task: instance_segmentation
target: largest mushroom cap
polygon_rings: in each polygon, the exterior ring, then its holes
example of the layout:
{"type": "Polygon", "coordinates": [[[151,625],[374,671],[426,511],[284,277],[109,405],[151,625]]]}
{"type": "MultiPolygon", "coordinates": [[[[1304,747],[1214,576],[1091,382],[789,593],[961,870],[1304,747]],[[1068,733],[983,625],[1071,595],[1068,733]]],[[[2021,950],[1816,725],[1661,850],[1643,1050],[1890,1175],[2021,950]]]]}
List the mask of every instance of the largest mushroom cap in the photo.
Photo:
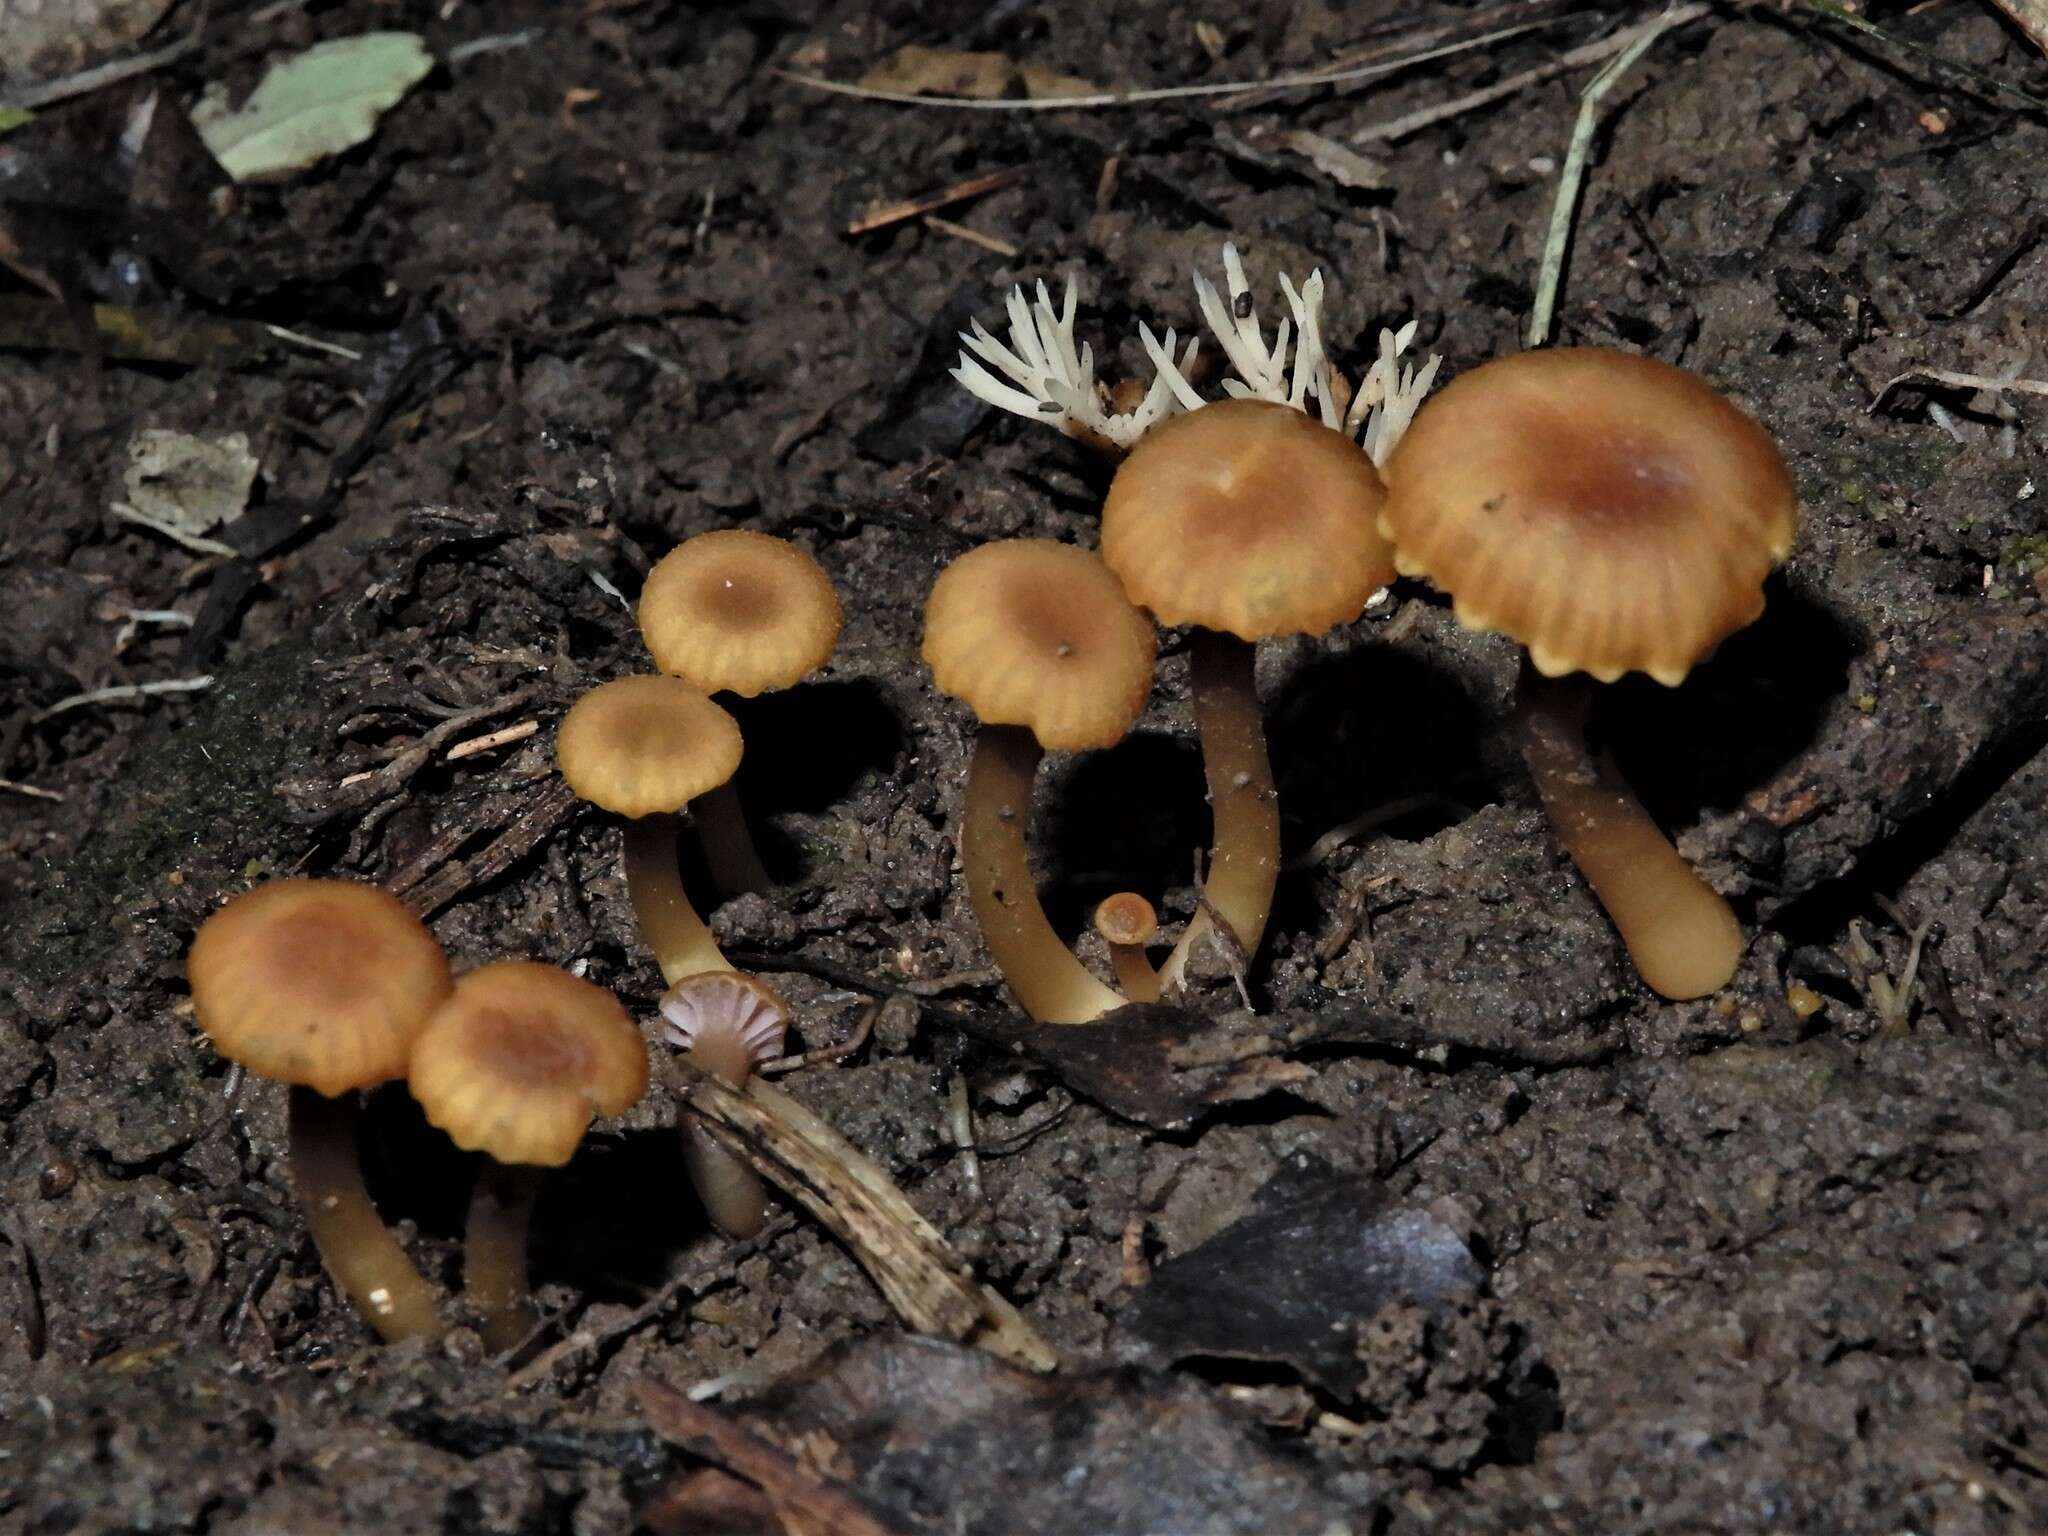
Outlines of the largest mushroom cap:
{"type": "Polygon", "coordinates": [[[644,1095],[650,1075],[644,1038],[613,993],[554,967],[528,961],[500,961],[464,975],[414,1046],[408,1086],[429,1120],[464,1149],[483,1151],[502,1163],[559,1166],[569,1161],[594,1115],[622,1114],[644,1095]]]}
{"type": "Polygon", "coordinates": [[[1657,360],[1591,347],[1528,352],[1491,362],[1460,377],[1423,407],[1387,465],[1389,492],[1381,523],[1404,575],[1425,576],[1452,596],[1458,620],[1471,629],[1505,632],[1524,644],[1536,669],[1551,677],[1582,669],[1605,682],[1636,669],[1674,686],[1727,635],[1763,611],[1762,579],[1790,548],[1796,525],[1796,493],[1779,451],[1761,427],[1696,377],[1657,360]]]}
{"type": "Polygon", "coordinates": [[[557,763],[569,787],[581,798],[622,816],[637,817],[680,811],[691,800],[730,779],[741,761],[742,741],[736,721],[695,686],[677,677],[638,676],[613,680],[587,692],[570,708],[559,727],[556,745],[557,763]]]}
{"type": "Polygon", "coordinates": [[[231,900],[202,924],[188,953],[187,968],[197,1020],[219,1053],[263,1077],[309,1087],[329,1098],[405,1075],[413,1041],[451,989],[447,959],[425,926],[397,898],[377,887],[339,880],[291,879],[269,882],[231,900]]]}
{"type": "Polygon", "coordinates": [[[983,545],[962,556],[941,573],[927,601],[923,655],[940,690],[969,704],[985,724],[1027,726],[1048,750],[1082,750],[1107,747],[1121,740],[1141,713],[1150,689],[1156,645],[1155,627],[1127,599],[1115,576],[1093,552],[1047,540],[1007,540],[983,545]]]}
{"type": "Polygon", "coordinates": [[[1157,425],[1133,448],[1112,482],[1101,516],[1101,552],[1131,598],[1166,624],[1193,624],[1253,641],[1286,634],[1315,634],[1357,618],[1372,594],[1394,576],[1392,553],[1377,528],[1384,488],[1370,458],[1354,441],[1287,405],[1241,398],[1212,404],[1157,425]]]}
{"type": "Polygon", "coordinates": [[[654,566],[643,587],[637,614],[645,643],[660,670],[687,679],[708,692],[729,691],[745,697],[793,685],[828,660],[841,630],[842,611],[829,579],[814,559],[787,540],[746,530],[718,530],[687,539],[654,566]]]}

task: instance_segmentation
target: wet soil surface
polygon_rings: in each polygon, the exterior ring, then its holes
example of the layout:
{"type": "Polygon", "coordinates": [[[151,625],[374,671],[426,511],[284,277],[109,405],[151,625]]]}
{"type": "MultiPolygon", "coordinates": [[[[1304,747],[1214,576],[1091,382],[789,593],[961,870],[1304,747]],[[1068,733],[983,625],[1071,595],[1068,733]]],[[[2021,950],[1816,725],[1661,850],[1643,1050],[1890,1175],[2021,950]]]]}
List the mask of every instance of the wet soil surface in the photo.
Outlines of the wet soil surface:
{"type": "MultiPolygon", "coordinates": [[[[1888,380],[1914,367],[2030,376],[2048,279],[2039,208],[2048,126],[1917,57],[1762,9],[1712,13],[1664,38],[1608,98],[1559,313],[1562,340],[1638,348],[1697,370],[1771,427],[1798,477],[1804,525],[1762,620],[1677,691],[1626,682],[1604,694],[1595,730],[1754,936],[1734,987],[1697,1004],[1655,999],[1548,831],[1503,727],[1517,659],[1408,584],[1356,626],[1261,654],[1291,867],[1245,1009],[1223,973],[1082,1051],[1024,1028],[988,967],[952,859],[969,721],[931,691],[917,655],[921,598],[947,559],[995,536],[1088,541],[1108,472],[1077,443],[974,405],[943,374],[967,316],[996,320],[1008,284],[1075,273],[1108,373],[1144,373],[1135,322],[1198,327],[1188,272],[1234,239],[1266,304],[1280,272],[1325,271],[1329,334],[1352,370],[1406,317],[1452,374],[1519,346],[1582,70],[1380,144],[1384,189],[1344,186],[1288,145],[1298,130],[1336,139],[1525,72],[1629,18],[1541,6],[1542,29],[1359,87],[1092,112],[953,112],[820,96],[777,69],[853,79],[905,43],[988,51],[1110,87],[1261,78],[1472,16],[1455,8],[767,4],[213,6],[199,47],[156,77],[185,100],[319,39],[406,25],[446,60],[359,151],[108,251],[82,233],[77,280],[144,313],[272,322],[340,343],[355,359],[285,348],[209,368],[0,351],[0,776],[46,797],[0,791],[0,1530],[518,1532],[779,1528],[733,1456],[669,1444],[641,1383],[723,1383],[713,1406],[882,1531],[2023,1531],[2048,1527],[2048,624],[2042,430],[2029,396],[1888,380]],[[605,1127],[541,1199],[535,1272],[555,1330],[507,1363],[459,1327],[442,1346],[377,1346],[325,1278],[292,1203],[279,1089],[236,1077],[192,1031],[181,957],[202,916],[255,878],[308,871],[386,882],[424,912],[461,967],[514,952],[582,969],[646,1016],[659,993],[618,877],[618,827],[559,791],[552,727],[583,687],[646,666],[627,605],[650,562],[687,534],[736,525],[789,535],[817,554],[847,601],[844,643],[820,681],[743,706],[745,794],[784,890],[720,908],[719,935],[791,995],[805,1046],[830,1046],[885,1000],[868,1045],[783,1085],[889,1170],[924,1216],[1058,1349],[1061,1372],[1038,1378],[966,1346],[909,1338],[848,1254],[800,1216],[741,1246],[710,1233],[685,1183],[664,1097],[605,1127]],[[232,557],[200,555],[109,516],[135,430],[245,432],[263,473],[232,557]],[[849,236],[870,205],[1011,172],[977,199],[849,236]],[[38,715],[79,691],[198,675],[204,691],[38,715]],[[979,1168],[948,1134],[948,1094],[966,1079],[979,1168]],[[458,758],[448,747],[532,720],[536,733],[458,758]],[[130,609],[197,617],[126,630],[130,609]]],[[[1068,931],[1111,889],[1157,891],[1180,922],[1206,821],[1179,637],[1168,636],[1153,709],[1124,747],[1050,765],[1037,818],[1046,903],[1068,931]]],[[[389,1090],[368,1104],[371,1187],[430,1274],[453,1283],[471,1167],[389,1090]]],[[[1940,0],[1877,18],[1927,48],[2040,94],[2048,68],[1986,8],[1940,0]]],[[[91,100],[53,117],[82,143],[111,143],[91,100]]],[[[788,1531],[869,1528],[782,1506],[788,1531]]]]}

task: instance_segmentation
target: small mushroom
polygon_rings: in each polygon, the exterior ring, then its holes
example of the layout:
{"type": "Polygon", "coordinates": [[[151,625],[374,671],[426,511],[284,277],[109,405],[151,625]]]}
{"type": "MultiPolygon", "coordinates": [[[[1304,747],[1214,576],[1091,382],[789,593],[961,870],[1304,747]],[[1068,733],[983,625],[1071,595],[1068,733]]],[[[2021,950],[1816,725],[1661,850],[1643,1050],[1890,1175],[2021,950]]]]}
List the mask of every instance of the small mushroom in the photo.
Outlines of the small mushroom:
{"type": "Polygon", "coordinates": [[[1159,975],[1145,952],[1159,930],[1154,907],[1141,894],[1127,891],[1112,894],[1097,905],[1093,917],[1094,927],[1109,949],[1112,967],[1120,989],[1133,1002],[1149,1003],[1159,1001],[1162,991],[1159,975]]]}
{"type": "Polygon", "coordinates": [[[486,1154],[470,1204],[465,1243],[465,1286],[483,1316],[483,1337],[493,1353],[513,1347],[534,1327],[527,1267],[528,1229],[543,1170],[568,1163],[595,1116],[621,1115],[644,1095],[650,1074],[646,1044],[624,1008],[608,990],[552,966],[513,959],[489,964],[462,976],[414,1043],[408,1077],[410,1090],[429,1120],[463,1149],[486,1154]]]}
{"type": "Polygon", "coordinates": [[[732,777],[741,759],[742,743],[736,722],[697,688],[674,676],[637,676],[605,683],[585,694],[568,710],[557,733],[557,762],[568,786],[583,799],[625,817],[623,859],[629,892],[642,929],[666,981],[729,966],[684,889],[677,861],[676,816],[682,808],[732,777]]]}
{"type": "Polygon", "coordinates": [[[1102,556],[1132,600],[1164,624],[1197,626],[1190,645],[1193,698],[1214,824],[1205,908],[1193,917],[1159,973],[1166,988],[1177,986],[1214,910],[1229,925],[1244,953],[1255,951],[1263,934],[1280,866],[1279,813],[1254,676],[1257,641],[1270,637],[1317,634],[1357,618],[1374,592],[1394,578],[1393,551],[1377,530],[1383,487],[1369,455],[1346,435],[1285,404],[1243,398],[1208,405],[1154,427],[1129,454],[1113,480],[1101,517],[1102,556]]]}
{"type": "Polygon", "coordinates": [[[196,1016],[218,1053],[258,1075],[290,1084],[288,1126],[290,1169],[314,1244],[338,1287],[383,1338],[436,1337],[442,1330],[432,1289],[376,1212],[363,1181],[356,1143],[359,1090],[406,1075],[416,1038],[451,990],[447,958],[426,928],[398,899],[376,887],[338,880],[290,879],[269,882],[231,900],[200,925],[186,964],[196,1016]]]}
{"type": "Polygon", "coordinates": [[[973,909],[994,959],[1026,1011],[1043,1022],[1084,1023],[1122,1005],[1125,999],[1086,969],[1053,930],[1039,901],[1027,846],[1035,773],[1045,750],[1087,750],[1112,746],[1127,734],[1149,696],[1156,645],[1153,624],[1129,602],[1111,571],[1090,551],[1045,540],[1008,540],[984,545],[962,556],[941,573],[927,601],[923,655],[940,690],[967,703],[982,722],[971,754],[959,847],[973,909]]]}
{"type": "MultiPolygon", "coordinates": [[[[716,530],[687,539],[656,564],[644,583],[637,612],[642,636],[659,670],[688,680],[709,695],[727,691],[746,697],[793,686],[828,661],[842,628],[841,608],[828,576],[811,556],[787,540],[746,530],[716,530]]],[[[693,813],[714,879],[728,895],[774,888],[747,827],[735,785],[730,781],[705,792],[693,813]]]]}
{"type": "Polygon", "coordinates": [[[1388,463],[1388,495],[1380,520],[1402,574],[1425,577],[1451,595],[1458,622],[1480,632],[1505,632],[1528,649],[1516,709],[1523,756],[1560,839],[1612,917],[1644,981],[1675,1000],[1706,995],[1731,980],[1744,947],[1740,926],[1726,902],[1699,879],[1612,770],[1589,753],[1584,728],[1591,697],[1583,683],[1545,681],[1581,671],[1604,683],[1636,669],[1674,687],[1727,636],[1762,613],[1764,578],[1789,551],[1797,524],[1796,492],[1769,433],[1695,376],[1657,360],[1589,347],[1530,352],[1488,363],[1459,378],[1423,408],[1388,463]]]}
{"type": "MultiPolygon", "coordinates": [[[[660,1010],[668,1042],[685,1051],[690,1062],[738,1090],[758,1067],[781,1056],[791,1011],[779,994],[752,976],[729,970],[683,978],[661,999],[660,1010]]],[[[685,1109],[681,1123],[686,1167],[708,1215],[721,1230],[735,1239],[756,1236],[766,1221],[767,1201],[761,1180],[751,1167],[715,1143],[696,1116],[685,1109]]]]}

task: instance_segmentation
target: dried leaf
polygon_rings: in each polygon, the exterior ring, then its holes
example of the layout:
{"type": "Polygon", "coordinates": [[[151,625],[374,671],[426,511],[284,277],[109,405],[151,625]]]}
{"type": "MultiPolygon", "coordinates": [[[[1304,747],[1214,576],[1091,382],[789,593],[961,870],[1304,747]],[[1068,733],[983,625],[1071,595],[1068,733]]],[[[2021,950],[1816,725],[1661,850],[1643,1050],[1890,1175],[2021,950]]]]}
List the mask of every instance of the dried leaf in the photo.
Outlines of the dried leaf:
{"type": "Polygon", "coordinates": [[[124,484],[127,504],[152,523],[197,536],[239,517],[246,508],[261,462],[250,452],[246,433],[236,432],[209,439],[174,430],[147,428],[137,431],[129,442],[124,484]]]}
{"type": "Polygon", "coordinates": [[[195,120],[207,145],[236,182],[273,178],[297,172],[369,139],[382,115],[435,66],[422,38],[413,33],[377,32],[321,43],[272,68],[240,109],[195,120]]]}

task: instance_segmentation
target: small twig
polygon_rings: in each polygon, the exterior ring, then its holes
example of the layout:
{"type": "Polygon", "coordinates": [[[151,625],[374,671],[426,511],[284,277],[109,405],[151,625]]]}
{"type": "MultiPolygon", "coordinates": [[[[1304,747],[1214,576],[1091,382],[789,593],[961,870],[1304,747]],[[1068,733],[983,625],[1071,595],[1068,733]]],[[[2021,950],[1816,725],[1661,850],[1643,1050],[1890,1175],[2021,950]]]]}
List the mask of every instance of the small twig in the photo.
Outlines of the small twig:
{"type": "Polygon", "coordinates": [[[2048,396],[2048,380],[2020,378],[2016,375],[1991,376],[1927,367],[1915,367],[1898,374],[1886,381],[1873,398],[1866,413],[1874,413],[1888,397],[1892,390],[1909,380],[1922,379],[1952,387],[1982,390],[1994,393],[2012,392],[2048,396]]]}
{"type": "Polygon", "coordinates": [[[528,719],[510,726],[460,742],[449,748],[443,756],[444,761],[456,761],[530,738],[536,734],[540,723],[535,719],[528,719]]]}
{"type": "Polygon", "coordinates": [[[702,1277],[696,1265],[680,1262],[659,1289],[640,1306],[600,1327],[578,1327],[506,1379],[506,1389],[515,1392],[551,1377],[557,1367],[565,1361],[598,1350],[615,1339],[631,1334],[668,1310],[680,1292],[702,1277]]]}
{"type": "Polygon", "coordinates": [[[971,1196],[977,1200],[983,1198],[979,1159],[977,1155],[972,1107],[965,1073],[955,1071],[948,1095],[948,1132],[955,1146],[960,1152],[962,1171],[971,1196]]]}
{"type": "Polygon", "coordinates": [[[59,793],[17,781],[6,779],[0,779],[0,792],[10,793],[41,800],[61,803],[65,797],[59,793]]]}
{"type": "Polygon", "coordinates": [[[130,702],[150,697],[200,691],[211,686],[215,678],[209,674],[196,677],[149,682],[98,689],[64,698],[31,716],[31,724],[39,724],[58,715],[79,708],[117,702],[130,702]]]}
{"type": "Polygon", "coordinates": [[[933,214],[926,214],[922,220],[923,224],[934,231],[976,246],[1006,259],[1015,259],[1020,253],[1021,248],[1007,241],[933,214]]]}
{"type": "Polygon", "coordinates": [[[990,99],[879,90],[779,69],[770,72],[807,87],[859,99],[930,108],[989,111],[1049,111],[1121,107],[1161,101],[1227,96],[1254,90],[1288,90],[1361,81],[1484,46],[1525,33],[1543,24],[1531,21],[1386,61],[1345,69],[1318,71],[1253,80],[1026,99],[990,99]]]}
{"type": "Polygon", "coordinates": [[[199,29],[195,28],[191,34],[160,49],[97,65],[70,75],[39,83],[22,85],[0,93],[0,108],[37,109],[92,92],[176,61],[197,48],[200,41],[199,29]]]}
{"type": "Polygon", "coordinates": [[[780,1058],[762,1064],[754,1070],[765,1075],[777,1076],[803,1067],[831,1064],[851,1056],[864,1046],[871,1034],[882,1005],[878,1002],[871,1002],[864,1006],[851,1035],[846,1039],[832,1045],[780,1058]]]}
{"type": "MultiPolygon", "coordinates": [[[[1352,133],[1348,137],[1352,143],[1392,142],[1440,122],[1500,101],[1531,86],[1607,58],[1633,45],[1636,29],[1628,29],[1566,52],[1542,64],[1464,96],[1417,110],[1352,133]]],[[[1695,3],[1673,12],[1670,24],[1676,25],[1706,13],[1710,6],[1695,3]]]]}
{"type": "Polygon", "coordinates": [[[315,337],[274,324],[265,323],[262,328],[273,337],[289,345],[334,356],[347,361],[358,362],[362,360],[363,353],[340,344],[315,337]]]}
{"type": "Polygon", "coordinates": [[[1023,175],[1027,167],[1012,168],[967,179],[932,193],[877,205],[846,226],[845,233],[851,236],[866,234],[978,196],[1014,182],[1023,175]]]}
{"type": "Polygon", "coordinates": [[[871,1517],[848,1490],[807,1470],[795,1457],[718,1412],[659,1382],[643,1377],[634,1384],[634,1392],[651,1428],[663,1438],[721,1466],[763,1490],[785,1530],[800,1530],[820,1536],[899,1536],[898,1532],[871,1517]]]}
{"type": "Polygon", "coordinates": [[[1706,12],[1707,6],[1697,5],[1672,10],[1620,35],[1629,38],[1619,54],[1597,74],[1584,90],[1562,170],[1541,263],[1538,284],[1526,345],[1538,347],[1549,339],[1557,294],[1596,123],[1599,103],[1658,37],[1671,28],[1706,12]]]}
{"type": "Polygon", "coordinates": [[[119,618],[122,622],[113,639],[113,650],[118,656],[136,638],[145,624],[160,625],[175,629],[189,629],[193,622],[192,616],[176,609],[139,610],[130,608],[120,610],[109,617],[119,618]]]}
{"type": "Polygon", "coordinates": [[[1977,94],[2007,97],[2036,110],[2048,110],[2048,98],[2035,95],[1964,63],[1950,58],[1925,45],[1881,29],[1835,0],[1802,0],[1807,7],[1820,15],[1902,51],[1919,56],[1973,85],[1977,94]]]}

